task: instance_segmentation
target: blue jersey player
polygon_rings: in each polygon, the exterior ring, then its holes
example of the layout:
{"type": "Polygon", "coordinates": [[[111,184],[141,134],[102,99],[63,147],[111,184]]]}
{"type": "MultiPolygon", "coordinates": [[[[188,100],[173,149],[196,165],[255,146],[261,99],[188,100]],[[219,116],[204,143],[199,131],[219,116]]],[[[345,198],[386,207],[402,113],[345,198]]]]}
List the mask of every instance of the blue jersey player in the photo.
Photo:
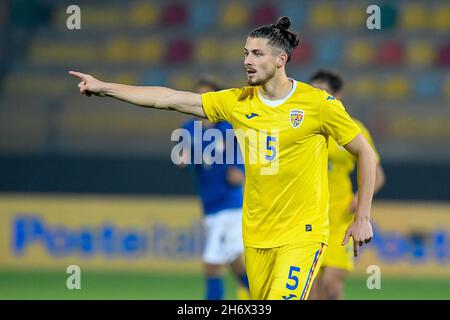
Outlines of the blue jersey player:
{"type": "MultiPolygon", "coordinates": [[[[206,241],[202,257],[206,281],[206,300],[220,300],[224,298],[224,287],[222,275],[222,266],[229,266],[239,283],[238,297],[242,299],[248,298],[248,281],[243,260],[242,217],[244,167],[238,159],[240,155],[239,147],[236,139],[233,134],[230,142],[227,138],[227,131],[231,132],[232,126],[226,122],[212,123],[205,119],[190,119],[182,127],[190,132],[192,147],[191,154],[182,156],[182,163],[180,167],[193,171],[197,191],[202,203],[206,233],[206,241]],[[202,153],[207,146],[214,142],[214,157],[222,159],[222,163],[206,164],[204,158],[201,164],[193,164],[194,143],[200,143],[202,153]],[[201,143],[203,134],[210,129],[220,130],[223,138],[213,142],[201,143]],[[202,132],[201,136],[194,136],[194,126],[201,127],[202,132]],[[232,152],[231,164],[227,164],[227,152],[232,152]],[[191,157],[189,162],[186,157],[191,157]]],[[[201,93],[218,90],[218,86],[213,80],[206,78],[199,81],[196,92],[201,93]]]]}

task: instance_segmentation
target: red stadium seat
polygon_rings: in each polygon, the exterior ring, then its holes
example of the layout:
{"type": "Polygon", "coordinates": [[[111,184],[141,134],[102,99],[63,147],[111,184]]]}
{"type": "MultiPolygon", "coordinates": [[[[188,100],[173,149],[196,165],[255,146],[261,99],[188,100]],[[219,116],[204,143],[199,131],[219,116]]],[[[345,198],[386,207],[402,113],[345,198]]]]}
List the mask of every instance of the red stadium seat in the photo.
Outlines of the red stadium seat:
{"type": "Polygon", "coordinates": [[[187,23],[187,11],[185,6],[181,3],[174,3],[167,5],[164,9],[163,15],[163,19],[161,22],[170,26],[179,26],[187,23]]]}
{"type": "Polygon", "coordinates": [[[438,59],[438,64],[441,66],[450,66],[450,42],[448,42],[444,44],[439,48],[438,59]]]}
{"type": "Polygon", "coordinates": [[[269,24],[275,23],[278,17],[278,15],[277,10],[275,6],[271,4],[266,3],[254,8],[253,13],[251,17],[251,23],[253,27],[269,24]]]}
{"type": "Polygon", "coordinates": [[[186,39],[180,38],[182,39],[175,39],[170,43],[168,47],[166,56],[167,60],[166,62],[170,64],[175,63],[186,63],[190,60],[191,56],[192,48],[192,44],[186,39]]]}
{"type": "Polygon", "coordinates": [[[396,41],[392,40],[387,40],[386,42],[382,43],[377,54],[376,60],[379,64],[384,65],[396,65],[402,63],[403,59],[403,48],[401,44],[396,41]]]}
{"type": "Polygon", "coordinates": [[[313,53],[313,49],[311,44],[309,42],[301,40],[299,46],[295,49],[293,51],[291,58],[292,63],[306,63],[310,61],[312,57],[313,53]]]}

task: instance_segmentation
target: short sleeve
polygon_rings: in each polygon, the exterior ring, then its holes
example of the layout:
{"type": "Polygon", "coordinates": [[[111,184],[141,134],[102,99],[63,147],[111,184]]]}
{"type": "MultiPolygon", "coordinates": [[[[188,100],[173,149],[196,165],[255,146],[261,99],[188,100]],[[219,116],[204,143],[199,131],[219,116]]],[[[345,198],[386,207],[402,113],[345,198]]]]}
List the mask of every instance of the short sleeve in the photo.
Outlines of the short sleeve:
{"type": "Polygon", "coordinates": [[[360,121],[356,120],[354,121],[357,123],[360,128],[362,133],[368,142],[372,147],[375,153],[377,160],[377,162],[380,162],[380,158],[370,133],[368,130],[360,121]]]}
{"type": "Polygon", "coordinates": [[[331,95],[326,95],[320,104],[320,115],[321,127],[324,132],[329,135],[332,136],[339,145],[344,146],[353,140],[361,131],[358,125],[354,122],[346,111],[342,103],[331,95]]]}
{"type": "Polygon", "coordinates": [[[201,95],[202,99],[203,108],[206,116],[211,122],[226,121],[231,122],[231,111],[237,103],[239,97],[242,89],[230,89],[214,92],[208,92],[201,95]]]}

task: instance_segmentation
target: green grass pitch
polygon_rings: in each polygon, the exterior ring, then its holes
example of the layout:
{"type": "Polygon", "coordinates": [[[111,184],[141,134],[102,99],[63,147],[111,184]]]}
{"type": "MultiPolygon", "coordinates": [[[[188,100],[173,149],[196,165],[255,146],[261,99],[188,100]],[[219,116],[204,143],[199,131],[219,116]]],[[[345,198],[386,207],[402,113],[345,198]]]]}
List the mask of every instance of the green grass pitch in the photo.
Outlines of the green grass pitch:
{"type": "MultiPolygon", "coordinates": [[[[204,283],[201,274],[127,273],[105,273],[82,271],[81,278],[81,290],[69,290],[66,286],[66,280],[69,275],[64,272],[24,272],[0,271],[0,299],[123,299],[178,300],[191,299],[195,300],[203,298],[204,283]]],[[[345,299],[361,299],[365,300],[380,299],[450,299],[450,279],[431,279],[424,278],[420,279],[382,278],[380,290],[369,290],[366,286],[366,279],[352,276],[348,279],[345,290],[345,299]]],[[[236,284],[228,273],[225,277],[225,285],[226,299],[236,299],[236,284]]]]}

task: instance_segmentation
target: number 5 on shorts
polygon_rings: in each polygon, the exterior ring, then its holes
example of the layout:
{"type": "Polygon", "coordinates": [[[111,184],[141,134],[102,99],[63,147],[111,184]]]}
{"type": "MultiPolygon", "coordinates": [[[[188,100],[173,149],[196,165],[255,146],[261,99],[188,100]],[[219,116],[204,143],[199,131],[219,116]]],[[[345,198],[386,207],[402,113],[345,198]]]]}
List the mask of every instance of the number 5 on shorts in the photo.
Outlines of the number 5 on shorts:
{"type": "Polygon", "coordinates": [[[294,285],[290,285],[287,281],[286,286],[286,288],[290,290],[294,290],[298,287],[299,281],[297,276],[292,273],[296,272],[300,272],[300,267],[292,266],[291,265],[289,272],[288,278],[289,280],[293,280],[295,283],[294,285]]]}

